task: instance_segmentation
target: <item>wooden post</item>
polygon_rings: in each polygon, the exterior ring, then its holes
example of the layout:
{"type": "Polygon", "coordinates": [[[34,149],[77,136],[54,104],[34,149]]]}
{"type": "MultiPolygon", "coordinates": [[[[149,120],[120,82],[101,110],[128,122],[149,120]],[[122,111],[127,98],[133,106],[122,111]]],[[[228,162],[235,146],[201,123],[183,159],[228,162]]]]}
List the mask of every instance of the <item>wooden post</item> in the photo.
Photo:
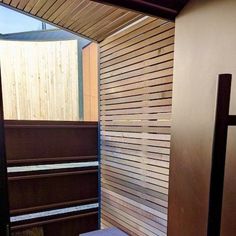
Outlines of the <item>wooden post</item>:
{"type": "Polygon", "coordinates": [[[6,155],[5,144],[4,123],[3,107],[2,90],[1,69],[0,71],[0,235],[4,236],[8,236],[10,235],[10,231],[9,224],[10,226],[9,206],[8,193],[7,174],[7,170],[6,155]]]}
{"type": "Polygon", "coordinates": [[[213,148],[212,161],[212,165],[210,185],[209,207],[208,218],[208,236],[220,236],[221,225],[222,205],[224,185],[225,164],[227,144],[228,126],[235,124],[235,116],[229,116],[230,100],[232,74],[219,74],[219,80],[217,100],[217,106],[215,124],[215,128],[213,148]]]}

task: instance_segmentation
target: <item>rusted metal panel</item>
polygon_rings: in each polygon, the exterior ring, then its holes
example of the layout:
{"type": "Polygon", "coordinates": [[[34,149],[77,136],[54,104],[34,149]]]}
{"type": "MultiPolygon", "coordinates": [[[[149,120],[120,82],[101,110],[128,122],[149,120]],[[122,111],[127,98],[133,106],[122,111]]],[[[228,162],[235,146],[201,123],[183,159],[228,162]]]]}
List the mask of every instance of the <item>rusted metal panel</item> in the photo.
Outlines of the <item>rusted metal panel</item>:
{"type": "Polygon", "coordinates": [[[43,232],[45,236],[56,236],[79,235],[79,234],[97,229],[98,219],[98,212],[96,211],[91,211],[93,212],[88,212],[80,214],[74,215],[69,215],[65,216],[55,217],[52,219],[47,218],[43,218],[39,221],[35,222],[34,221],[30,222],[24,222],[23,224],[17,225],[13,225],[12,227],[12,231],[14,232],[18,231],[23,231],[26,229],[39,226],[43,228],[43,232]]]}
{"type": "Polygon", "coordinates": [[[68,205],[72,205],[76,202],[92,199],[96,202],[97,198],[98,188],[98,183],[97,170],[88,170],[84,171],[76,170],[78,171],[72,170],[74,171],[60,172],[56,172],[48,174],[35,174],[13,177],[9,177],[10,208],[12,213],[28,213],[34,211],[43,210],[48,209],[55,208],[54,205],[58,206],[59,203],[65,205],[71,202],[72,203],[68,205]]]}
{"type": "Polygon", "coordinates": [[[6,137],[7,159],[10,163],[20,162],[20,163],[29,161],[34,162],[32,159],[38,160],[42,163],[44,159],[48,162],[64,162],[68,157],[68,161],[75,159],[79,160],[90,159],[97,159],[97,122],[65,122],[43,121],[5,121],[6,137]]]}
{"type": "Polygon", "coordinates": [[[12,225],[11,230],[16,232],[39,226],[43,228],[44,235],[48,236],[61,235],[76,235],[85,232],[97,229],[98,223],[98,164],[97,160],[98,142],[97,138],[98,126],[96,122],[69,122],[47,121],[5,121],[8,174],[10,212],[12,225]],[[78,209],[69,212],[68,209],[78,209]],[[54,215],[50,215],[53,210],[54,215]]]}

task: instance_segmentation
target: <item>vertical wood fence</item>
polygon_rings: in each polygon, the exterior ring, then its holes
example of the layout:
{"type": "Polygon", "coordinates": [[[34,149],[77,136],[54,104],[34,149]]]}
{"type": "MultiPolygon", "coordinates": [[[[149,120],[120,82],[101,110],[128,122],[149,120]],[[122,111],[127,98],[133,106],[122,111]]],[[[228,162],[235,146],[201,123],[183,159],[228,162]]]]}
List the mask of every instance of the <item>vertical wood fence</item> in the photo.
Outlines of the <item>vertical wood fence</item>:
{"type": "Polygon", "coordinates": [[[167,236],[167,231],[168,184],[169,178],[170,140],[170,128],[172,97],[173,60],[174,42],[174,23],[169,23],[163,20],[148,18],[103,41],[100,45],[100,100],[102,179],[102,221],[103,227],[114,225],[120,227],[130,235],[147,236],[167,236]]]}
{"type": "Polygon", "coordinates": [[[2,72],[3,101],[4,101],[4,114],[6,119],[31,120],[79,120],[78,71],[77,40],[68,40],[70,41],[42,42],[26,42],[4,41],[0,41],[0,60],[2,72]]]}

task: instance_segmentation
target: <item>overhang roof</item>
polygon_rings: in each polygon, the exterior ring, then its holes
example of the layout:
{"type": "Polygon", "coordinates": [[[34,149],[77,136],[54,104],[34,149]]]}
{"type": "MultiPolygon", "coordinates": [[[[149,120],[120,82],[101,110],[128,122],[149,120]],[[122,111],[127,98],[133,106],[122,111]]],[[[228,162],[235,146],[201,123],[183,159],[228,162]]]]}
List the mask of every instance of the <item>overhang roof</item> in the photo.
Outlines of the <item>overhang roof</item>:
{"type": "Polygon", "coordinates": [[[127,9],[130,9],[150,15],[161,17],[170,20],[174,21],[176,17],[189,0],[94,0],[92,1],[100,2],[106,4],[117,5],[115,6],[123,7],[127,9]]]}
{"type": "Polygon", "coordinates": [[[177,15],[188,1],[189,0],[0,0],[1,5],[9,7],[45,21],[46,22],[53,24],[68,31],[72,32],[96,41],[100,42],[109,36],[144,16],[143,13],[171,20],[174,20],[177,15]],[[109,5],[103,5],[105,4],[111,4],[109,5]]]}
{"type": "Polygon", "coordinates": [[[131,23],[143,17],[142,13],[133,12],[126,9],[122,9],[112,6],[106,5],[92,1],[86,0],[0,0],[0,4],[22,12],[40,19],[53,24],[58,27],[63,28],[69,31],[86,37],[99,42],[131,23]]]}

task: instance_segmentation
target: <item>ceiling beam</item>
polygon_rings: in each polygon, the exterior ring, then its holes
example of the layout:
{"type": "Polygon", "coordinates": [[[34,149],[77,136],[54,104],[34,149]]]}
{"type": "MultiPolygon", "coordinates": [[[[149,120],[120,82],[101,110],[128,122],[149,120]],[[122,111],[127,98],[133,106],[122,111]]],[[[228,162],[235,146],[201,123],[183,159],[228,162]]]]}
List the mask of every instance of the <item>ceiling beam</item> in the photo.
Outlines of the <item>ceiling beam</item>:
{"type": "Polygon", "coordinates": [[[139,12],[145,13],[145,14],[170,20],[174,22],[175,18],[181,10],[189,0],[93,0],[91,1],[99,2],[105,4],[116,6],[132,10],[139,12]]]}

